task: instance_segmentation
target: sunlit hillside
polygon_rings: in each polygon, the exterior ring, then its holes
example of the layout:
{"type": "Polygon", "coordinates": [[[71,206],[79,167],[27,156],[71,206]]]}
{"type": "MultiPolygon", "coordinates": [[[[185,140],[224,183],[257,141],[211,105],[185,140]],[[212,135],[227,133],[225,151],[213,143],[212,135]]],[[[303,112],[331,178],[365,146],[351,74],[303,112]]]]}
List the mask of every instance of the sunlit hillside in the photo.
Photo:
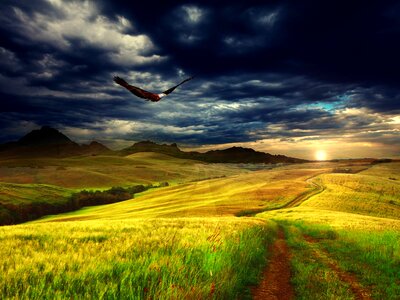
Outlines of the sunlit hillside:
{"type": "Polygon", "coordinates": [[[166,181],[173,183],[186,182],[205,178],[225,176],[229,175],[242,173],[247,171],[231,165],[215,164],[208,164],[197,161],[174,158],[166,155],[146,152],[131,155],[127,157],[111,156],[84,156],[60,159],[48,158],[2,160],[0,166],[0,181],[14,183],[42,183],[71,188],[105,188],[113,186],[120,186],[136,184],[148,184],[166,181]]]}
{"type": "Polygon", "coordinates": [[[157,217],[206,216],[231,215],[248,210],[259,210],[279,208],[292,201],[298,197],[313,190],[314,186],[306,181],[307,179],[329,170],[325,168],[316,169],[314,165],[309,166],[300,164],[296,170],[284,168],[260,171],[221,178],[199,181],[155,190],[136,195],[134,199],[104,206],[87,208],[79,211],[44,219],[43,221],[55,220],[83,220],[104,218],[111,219],[120,219],[136,217],[157,217]]]}
{"type": "Polygon", "coordinates": [[[397,299],[400,289],[396,282],[395,268],[400,262],[398,243],[400,222],[397,214],[400,194],[397,180],[399,173],[398,164],[377,164],[346,162],[331,163],[327,162],[293,165],[258,171],[238,170],[231,166],[205,165],[189,161],[175,160],[148,153],[122,158],[145,166],[145,170],[157,166],[159,172],[168,172],[172,177],[174,168],[183,174],[191,170],[206,177],[222,174],[219,178],[198,180],[150,190],[135,195],[133,199],[112,204],[85,208],[68,213],[45,217],[27,224],[0,227],[0,238],[2,242],[0,264],[3,271],[0,275],[0,293],[7,298],[95,298],[220,299],[251,298],[255,291],[253,287],[264,278],[274,264],[278,244],[286,243],[288,248],[285,258],[291,275],[289,284],[293,287],[295,299],[314,299],[324,295],[329,299],[397,299]]]}
{"type": "Polygon", "coordinates": [[[400,219],[400,182],[392,179],[399,176],[400,170],[398,163],[388,163],[375,165],[357,174],[322,174],[312,180],[323,186],[325,190],[303,202],[300,206],[293,209],[287,209],[262,213],[266,215],[294,220],[302,220],[349,227],[362,227],[399,228],[399,222],[393,219],[400,219]]]}
{"type": "Polygon", "coordinates": [[[315,180],[320,180],[320,184],[325,185],[325,190],[302,204],[302,207],[310,207],[320,209],[325,209],[333,211],[341,211],[381,217],[400,218],[400,184],[389,179],[371,175],[355,174],[325,174],[320,176],[315,180]]]}

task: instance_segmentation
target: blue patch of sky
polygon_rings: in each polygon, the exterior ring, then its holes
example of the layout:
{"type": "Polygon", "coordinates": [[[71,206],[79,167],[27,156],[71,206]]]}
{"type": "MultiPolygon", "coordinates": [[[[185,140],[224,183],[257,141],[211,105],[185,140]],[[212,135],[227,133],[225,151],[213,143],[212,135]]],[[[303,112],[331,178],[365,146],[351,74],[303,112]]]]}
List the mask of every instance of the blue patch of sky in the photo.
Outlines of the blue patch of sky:
{"type": "Polygon", "coordinates": [[[315,102],[311,104],[303,104],[299,105],[294,109],[298,110],[317,109],[325,110],[323,111],[333,112],[339,109],[342,109],[346,107],[346,103],[350,100],[351,100],[351,96],[347,94],[343,94],[341,95],[336,96],[337,101],[321,101],[315,102]]]}

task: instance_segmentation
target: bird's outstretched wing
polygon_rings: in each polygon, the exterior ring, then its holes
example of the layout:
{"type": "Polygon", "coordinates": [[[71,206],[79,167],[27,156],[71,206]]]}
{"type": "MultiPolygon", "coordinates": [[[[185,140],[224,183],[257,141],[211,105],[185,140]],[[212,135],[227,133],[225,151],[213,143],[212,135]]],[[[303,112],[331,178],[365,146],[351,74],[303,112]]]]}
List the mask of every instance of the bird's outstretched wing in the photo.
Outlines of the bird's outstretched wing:
{"type": "Polygon", "coordinates": [[[193,76],[191,77],[190,77],[182,81],[182,82],[175,86],[163,92],[163,94],[167,95],[174,91],[177,87],[183,84],[188,81],[193,79],[195,77],[193,76]]]}
{"type": "Polygon", "coordinates": [[[123,79],[117,76],[116,76],[113,78],[116,83],[122,86],[128,90],[133,94],[138,97],[155,102],[160,100],[161,99],[158,95],[147,91],[137,87],[129,84],[123,79]]]}
{"type": "Polygon", "coordinates": [[[149,92],[137,87],[133,86],[129,84],[123,79],[117,76],[116,75],[113,79],[116,83],[122,86],[138,97],[155,102],[159,101],[162,97],[166,96],[172,92],[179,86],[188,81],[194,78],[194,76],[187,78],[177,85],[165,91],[160,94],[157,94],[149,92]]]}

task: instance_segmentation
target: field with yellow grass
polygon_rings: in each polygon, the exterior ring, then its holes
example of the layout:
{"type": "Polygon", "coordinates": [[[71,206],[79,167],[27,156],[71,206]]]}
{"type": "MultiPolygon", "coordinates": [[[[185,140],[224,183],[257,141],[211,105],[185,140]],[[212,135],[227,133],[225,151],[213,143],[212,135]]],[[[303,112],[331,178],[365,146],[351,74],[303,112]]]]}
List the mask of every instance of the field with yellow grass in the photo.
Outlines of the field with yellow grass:
{"type": "MultiPolygon", "coordinates": [[[[215,165],[171,158],[149,153],[139,153],[128,157],[111,159],[120,160],[122,171],[127,160],[130,164],[131,175],[122,172],[115,177],[119,184],[168,181],[174,185],[149,190],[135,195],[133,199],[106,205],[89,207],[63,214],[48,216],[26,224],[0,227],[0,295],[4,298],[50,299],[54,298],[143,299],[239,299],[255,297],[258,292],[252,288],[274,269],[276,257],[273,253],[280,231],[285,232],[279,243],[287,244],[287,259],[290,266],[290,280],[288,284],[294,288],[294,299],[398,299],[400,295],[399,269],[400,261],[400,163],[371,164],[371,161],[348,161],[299,164],[252,171],[232,165],[215,165]]],[[[102,166],[93,162],[100,157],[65,159],[66,168],[80,168],[85,172],[102,166]],[[70,161],[83,160],[87,165],[77,162],[75,167],[70,161]]],[[[22,167],[13,162],[13,167],[2,167],[16,170],[22,167]]],[[[270,282],[278,287],[280,282],[270,282]]],[[[62,188],[67,194],[71,190],[62,188]]]]}
{"type": "Polygon", "coordinates": [[[149,191],[136,195],[134,199],[104,206],[92,207],[74,212],[43,219],[43,221],[68,220],[110,219],[169,217],[218,216],[231,216],[244,210],[271,209],[283,206],[303,194],[315,188],[306,180],[329,169],[310,167],[306,166],[300,166],[295,171],[284,167],[271,170],[264,170],[221,178],[193,182],[149,191]]]}
{"type": "Polygon", "coordinates": [[[170,156],[157,153],[141,152],[124,157],[114,156],[83,156],[59,159],[53,158],[19,159],[13,159],[0,161],[0,182],[28,184],[47,184],[70,188],[108,188],[114,186],[123,186],[139,184],[149,184],[167,181],[172,184],[185,182],[207,178],[226,176],[247,172],[248,170],[231,165],[217,164],[209,164],[192,160],[174,158],[170,156]]]}
{"type": "Polygon", "coordinates": [[[274,225],[255,219],[230,218],[199,218],[140,219],[115,221],[111,222],[107,220],[53,223],[50,227],[47,223],[0,227],[1,246],[0,251],[0,295],[5,298],[50,299],[58,298],[133,299],[147,298],[152,299],[201,299],[205,298],[234,299],[246,293],[246,288],[251,284],[256,284],[257,276],[265,263],[266,247],[274,236],[274,225]]]}

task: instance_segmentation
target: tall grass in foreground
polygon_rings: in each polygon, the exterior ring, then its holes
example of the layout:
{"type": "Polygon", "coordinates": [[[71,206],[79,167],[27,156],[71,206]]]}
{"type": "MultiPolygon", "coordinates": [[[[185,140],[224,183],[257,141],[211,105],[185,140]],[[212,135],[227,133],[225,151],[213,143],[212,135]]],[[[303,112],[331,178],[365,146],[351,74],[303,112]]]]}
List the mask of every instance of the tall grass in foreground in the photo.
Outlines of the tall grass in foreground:
{"type": "Polygon", "coordinates": [[[57,298],[134,299],[183,299],[213,298],[218,299],[234,299],[244,294],[247,286],[256,283],[261,270],[265,264],[266,250],[275,233],[275,224],[253,219],[217,218],[202,219],[196,218],[182,219],[141,219],[118,221],[89,221],[34,224],[0,227],[0,295],[5,298],[51,299],[57,298]]]}
{"type": "MultiPolygon", "coordinates": [[[[288,225],[289,241],[292,247],[295,247],[293,262],[294,268],[298,274],[296,278],[297,291],[301,294],[307,295],[310,291],[310,285],[303,286],[301,282],[306,282],[313,278],[313,271],[309,274],[307,270],[310,266],[309,264],[302,265],[307,259],[312,261],[311,266],[318,264],[318,259],[312,258],[301,257],[302,253],[310,251],[310,245],[304,242],[304,234],[312,236],[318,243],[314,246],[319,248],[335,261],[342,270],[355,275],[359,281],[360,285],[369,291],[374,299],[400,299],[400,231],[372,231],[333,229],[327,226],[306,224],[307,223],[292,223],[292,225],[288,225]]],[[[334,286],[339,284],[336,281],[326,280],[322,284],[327,285],[326,292],[333,288],[338,291],[334,286]]],[[[326,266],[322,266],[322,270],[326,270],[329,273],[326,266]]]]}

